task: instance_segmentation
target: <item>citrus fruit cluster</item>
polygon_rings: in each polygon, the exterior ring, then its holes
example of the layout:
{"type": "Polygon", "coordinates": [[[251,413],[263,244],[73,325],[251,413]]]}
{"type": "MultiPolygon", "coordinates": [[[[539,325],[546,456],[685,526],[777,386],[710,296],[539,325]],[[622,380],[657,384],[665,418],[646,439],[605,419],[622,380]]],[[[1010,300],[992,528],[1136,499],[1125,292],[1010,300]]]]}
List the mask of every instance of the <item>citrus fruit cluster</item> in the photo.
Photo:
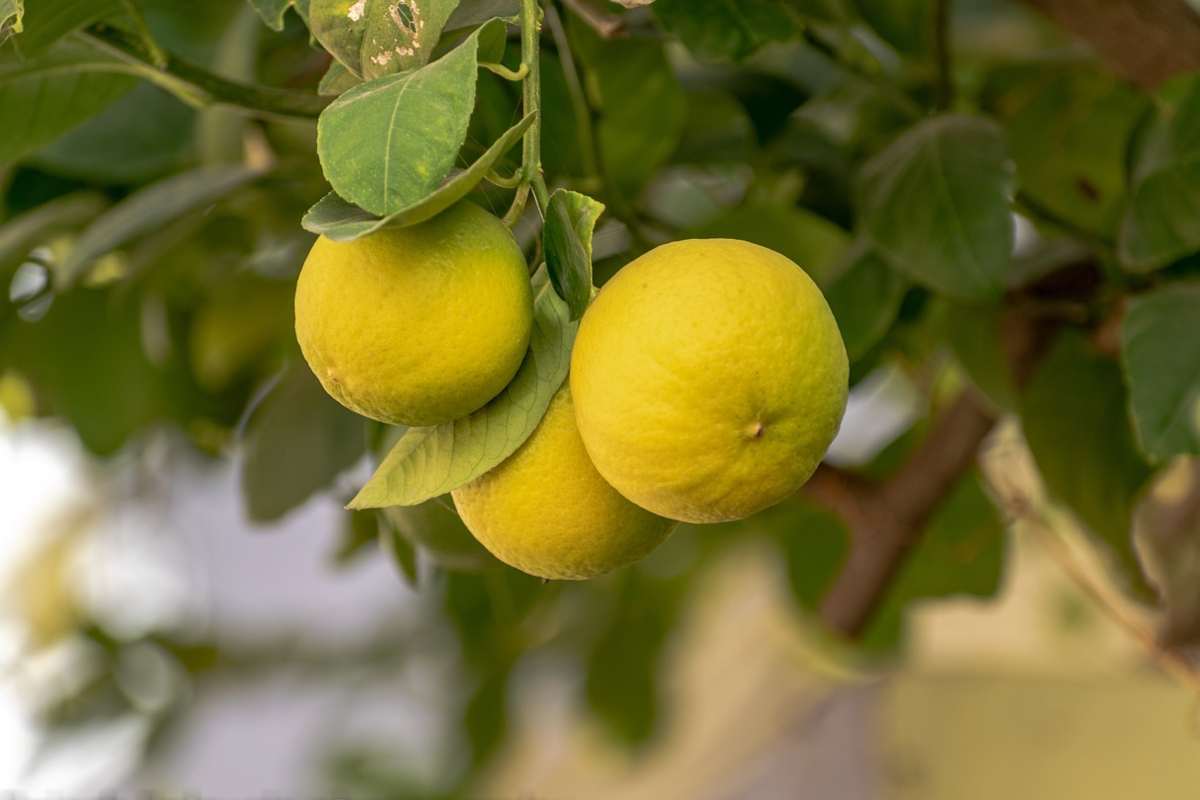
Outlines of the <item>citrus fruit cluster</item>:
{"type": "MultiPolygon", "coordinates": [[[[581,319],[568,378],[531,437],[502,464],[452,492],[455,507],[472,534],[500,560],[531,574],[551,579],[587,579],[638,560],[666,539],[677,522],[710,523],[745,518],[790,496],[811,476],[838,430],[847,398],[848,361],[835,320],[819,289],[800,267],[774,251],[738,240],[712,239],[666,243],[630,263],[605,285],[581,319]]],[[[383,422],[416,425],[442,424],[477,410],[508,385],[525,355],[534,316],[525,258],[501,221],[466,202],[424,224],[379,232],[345,244],[319,239],[303,267],[296,293],[296,329],[304,356],[326,390],[347,408],[383,422]]]]}

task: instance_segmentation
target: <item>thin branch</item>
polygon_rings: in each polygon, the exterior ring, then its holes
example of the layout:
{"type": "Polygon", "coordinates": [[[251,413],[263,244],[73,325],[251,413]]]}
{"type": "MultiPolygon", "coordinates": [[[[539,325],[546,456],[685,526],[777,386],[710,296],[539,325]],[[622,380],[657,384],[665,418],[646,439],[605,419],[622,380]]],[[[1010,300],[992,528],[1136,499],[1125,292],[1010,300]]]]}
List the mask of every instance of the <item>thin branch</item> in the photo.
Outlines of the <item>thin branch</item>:
{"type": "Polygon", "coordinates": [[[110,26],[94,25],[80,35],[90,43],[134,69],[136,73],[194,105],[221,104],[232,106],[256,115],[310,118],[316,118],[332,99],[314,94],[246,84],[228,80],[188,63],[169,53],[165,54],[165,67],[155,65],[156,56],[148,51],[140,39],[110,26]]]}
{"type": "Polygon", "coordinates": [[[587,0],[564,0],[565,4],[585,23],[602,38],[613,38],[624,32],[624,22],[622,17],[604,12],[591,6],[587,0]]]}

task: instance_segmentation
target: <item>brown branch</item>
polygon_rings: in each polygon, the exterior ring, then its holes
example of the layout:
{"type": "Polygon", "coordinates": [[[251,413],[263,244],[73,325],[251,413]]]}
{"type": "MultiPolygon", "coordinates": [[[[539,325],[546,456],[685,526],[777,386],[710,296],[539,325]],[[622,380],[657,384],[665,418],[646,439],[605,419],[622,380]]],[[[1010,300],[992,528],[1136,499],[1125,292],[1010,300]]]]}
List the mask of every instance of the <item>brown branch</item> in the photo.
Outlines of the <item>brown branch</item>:
{"type": "Polygon", "coordinates": [[[1146,88],[1154,88],[1174,75],[1200,69],[1200,17],[1185,0],[1025,0],[1029,4],[1039,9],[1066,30],[1086,41],[1122,77],[1146,88]]]}
{"type": "MultiPolygon", "coordinates": [[[[924,532],[928,520],[955,485],[975,464],[978,450],[996,422],[994,412],[974,389],[965,390],[949,407],[918,446],[895,472],[882,481],[873,481],[823,465],[804,488],[806,496],[841,517],[852,533],[851,550],[845,566],[823,599],[819,612],[826,626],[851,638],[860,636],[885,598],[893,581],[924,532]]],[[[1001,319],[1002,340],[1013,380],[1019,386],[1024,384],[1060,322],[1032,317],[1012,308],[1001,319]]]]}
{"type": "Polygon", "coordinates": [[[821,619],[832,629],[852,637],[860,635],[882,601],[913,546],[918,542],[929,518],[960,477],[973,466],[979,447],[994,425],[995,417],[973,390],[965,391],[952,405],[902,467],[883,482],[873,483],[823,466],[805,488],[808,496],[840,516],[851,529],[853,537],[849,559],[820,606],[821,619]]]}

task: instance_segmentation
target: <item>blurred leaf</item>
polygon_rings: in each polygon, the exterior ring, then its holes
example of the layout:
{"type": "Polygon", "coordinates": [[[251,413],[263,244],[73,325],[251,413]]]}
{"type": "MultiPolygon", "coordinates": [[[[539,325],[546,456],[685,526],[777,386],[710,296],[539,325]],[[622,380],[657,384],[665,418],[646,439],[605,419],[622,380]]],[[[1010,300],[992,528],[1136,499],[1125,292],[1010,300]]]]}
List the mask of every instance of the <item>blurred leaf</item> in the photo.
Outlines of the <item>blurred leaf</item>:
{"type": "Polygon", "coordinates": [[[557,293],[567,304],[571,321],[578,320],[590,302],[593,285],[592,274],[592,238],[596,222],[605,209],[604,205],[585,195],[560,188],[552,194],[547,206],[543,231],[544,251],[549,277],[557,293]]]}
{"type": "Polygon", "coordinates": [[[156,230],[166,223],[218,201],[260,176],[261,171],[241,166],[199,168],[172,176],[149,185],[130,195],[96,219],[78,238],[61,268],[62,279],[67,286],[74,283],[95,259],[120,247],[138,237],[156,230]]]}
{"type": "Polygon", "coordinates": [[[799,265],[821,286],[827,286],[832,282],[849,245],[849,235],[838,226],[805,209],[787,205],[761,203],[752,200],[691,233],[698,238],[731,238],[742,239],[779,252],[799,265]]]}
{"type": "Polygon", "coordinates": [[[701,58],[718,60],[743,59],[768,42],[789,39],[799,31],[799,21],[787,4],[771,0],[659,0],[654,6],[655,15],[667,31],[679,37],[692,53],[701,58]]]}
{"type": "Polygon", "coordinates": [[[287,10],[293,6],[294,0],[248,0],[267,26],[276,31],[282,31],[284,27],[284,17],[287,10]]]}
{"type": "Polygon", "coordinates": [[[1165,266],[1177,259],[1200,250],[1200,217],[1191,210],[1200,205],[1200,81],[1193,81],[1176,106],[1162,108],[1139,138],[1131,175],[1131,195],[1122,220],[1119,236],[1119,255],[1124,266],[1134,272],[1148,272],[1165,266]]]}
{"type": "Polygon", "coordinates": [[[409,539],[404,536],[392,525],[386,522],[380,526],[379,532],[385,549],[389,555],[394,565],[409,587],[416,588],[419,578],[416,547],[409,539]]]}
{"type": "Polygon", "coordinates": [[[414,505],[449,492],[497,466],[520,447],[534,431],[567,374],[577,324],[569,321],[569,312],[542,274],[541,286],[535,282],[534,328],[529,352],[511,383],[493,400],[473,414],[442,426],[410,429],[393,448],[367,484],[351,502],[351,507],[362,508],[414,505]]]}
{"type": "Polygon", "coordinates": [[[356,74],[368,80],[421,67],[428,61],[458,0],[311,0],[309,11],[309,25],[315,38],[338,60],[356,74]]]}
{"type": "Polygon", "coordinates": [[[115,16],[124,16],[127,10],[120,0],[35,0],[26,7],[23,23],[24,31],[15,41],[18,50],[24,58],[34,58],[45,52],[50,46],[70,33],[100,20],[115,16]]]}
{"type": "Polygon", "coordinates": [[[746,164],[719,164],[707,166],[680,165],[668,166],[661,169],[646,187],[640,203],[650,216],[676,228],[687,230],[701,229],[723,215],[731,213],[745,198],[754,174],[746,164]]]}
{"type": "Polygon", "coordinates": [[[1014,235],[1009,203],[1013,190],[1012,167],[1006,156],[1003,132],[994,124],[981,118],[951,115],[928,119],[910,130],[862,167],[859,196],[862,230],[885,260],[908,276],[936,290],[961,299],[985,299],[999,295],[1004,288],[1014,235]]]}
{"type": "MultiPolygon", "coordinates": [[[[245,159],[247,130],[250,123],[245,114],[237,109],[216,105],[200,109],[197,115],[195,137],[201,162],[208,165],[240,163],[245,159]]],[[[212,72],[224,78],[239,82],[254,83],[256,76],[261,28],[253,11],[244,4],[229,22],[219,40],[209,66],[212,72]]]]}
{"type": "Polygon", "coordinates": [[[995,506],[985,491],[978,473],[972,472],[958,482],[927,524],[919,543],[904,562],[883,604],[864,635],[863,644],[870,649],[892,649],[898,645],[903,634],[905,616],[913,604],[922,600],[963,596],[989,599],[998,591],[1003,572],[1006,549],[1005,526],[995,506]]]}
{"type": "Polygon", "coordinates": [[[339,95],[358,85],[363,81],[339,62],[332,60],[318,87],[318,92],[322,95],[339,95]]]}
{"type": "Polygon", "coordinates": [[[1086,64],[1027,63],[996,71],[989,79],[987,104],[1002,118],[1022,191],[1060,218],[1083,229],[1106,237],[1114,235],[1125,193],[1125,163],[1131,131],[1149,107],[1148,99],[1128,86],[1086,64]]]}
{"type": "Polygon", "coordinates": [[[757,143],[754,127],[745,109],[733,96],[721,91],[689,91],[687,98],[687,121],[672,161],[683,163],[736,162],[751,160],[757,143]]]}
{"type": "Polygon", "coordinates": [[[1175,456],[1200,454],[1200,283],[1170,285],[1135,297],[1130,303],[1122,324],[1122,363],[1129,388],[1133,425],[1141,451],[1157,464],[1175,456]]]}
{"type": "Polygon", "coordinates": [[[7,115],[6,124],[0,127],[0,164],[14,161],[48,143],[104,108],[134,87],[136,80],[126,75],[113,74],[113,61],[87,48],[63,44],[35,60],[21,61],[9,55],[0,55],[0,108],[21,109],[23,113],[7,115]]]}
{"type": "Polygon", "coordinates": [[[511,20],[516,20],[520,13],[520,0],[462,0],[457,5],[446,24],[445,30],[451,30],[479,25],[491,19],[500,18],[511,20]]]}
{"type": "Polygon", "coordinates": [[[920,56],[928,52],[931,45],[934,15],[932,0],[852,0],[863,20],[884,40],[901,53],[920,56]]]}
{"type": "Polygon", "coordinates": [[[838,517],[808,504],[800,498],[787,501],[753,518],[747,523],[768,531],[772,540],[781,552],[786,566],[788,583],[792,597],[799,607],[810,612],[817,610],[821,601],[842,567],[848,554],[850,541],[846,526],[838,517]]]}
{"type": "Polygon", "coordinates": [[[503,51],[504,24],[495,22],[478,29],[450,53],[415,71],[375,78],[344,93],[321,113],[318,128],[318,149],[324,173],[339,196],[377,215],[396,213],[426,199],[450,173],[465,138],[475,102],[477,65],[479,60],[498,60],[503,51]]]}
{"type": "Polygon", "coordinates": [[[152,85],[143,83],[107,108],[36,153],[31,160],[40,168],[59,174],[107,184],[133,184],[148,181],[180,168],[194,146],[193,126],[196,115],[194,111],[171,95],[152,85]]]}
{"type": "Polygon", "coordinates": [[[78,289],[55,297],[46,315],[35,323],[16,320],[0,328],[0,362],[12,366],[31,381],[39,401],[39,408],[69,421],[88,450],[100,455],[112,455],[137,431],[163,414],[165,397],[164,375],[150,362],[144,351],[141,307],[136,296],[118,296],[114,292],[95,289],[78,289]]]}
{"type": "Polygon", "coordinates": [[[384,509],[383,515],[391,527],[402,539],[418,547],[430,557],[435,564],[449,570],[474,572],[487,567],[498,567],[498,563],[473,536],[445,498],[436,498],[411,507],[395,506],[384,509]]]}
{"type": "Polygon", "coordinates": [[[683,605],[682,584],[650,578],[642,571],[632,567],[616,575],[618,594],[596,642],[587,656],[586,698],[589,708],[612,736],[625,745],[635,747],[646,745],[659,730],[662,701],[659,674],[663,653],[683,605]]]}
{"type": "Polygon", "coordinates": [[[573,48],[581,64],[585,86],[594,108],[599,112],[596,131],[604,167],[609,178],[625,193],[635,192],[674,151],[686,125],[687,100],[660,42],[645,38],[626,38],[603,40],[572,13],[567,18],[569,34],[573,48]]]}
{"type": "Polygon", "coordinates": [[[62,196],[35,208],[0,225],[0,276],[7,277],[10,270],[18,266],[36,246],[47,243],[55,234],[83,225],[103,211],[109,203],[104,196],[93,192],[77,192],[62,196]]]}
{"type": "Polygon", "coordinates": [[[463,198],[480,183],[492,167],[520,138],[537,117],[531,113],[510,129],[467,169],[456,174],[431,193],[408,206],[381,218],[351,204],[332,193],[325,196],[305,214],[302,224],[305,229],[337,241],[350,241],[389,226],[401,227],[420,223],[432,218],[463,198]]]}
{"type": "Polygon", "coordinates": [[[303,362],[295,362],[285,370],[278,383],[251,417],[244,438],[240,474],[244,502],[249,518],[259,522],[274,521],[300,505],[316,492],[329,488],[340,473],[357,462],[365,451],[364,422],[329,397],[303,362]]]}
{"type": "Polygon", "coordinates": [[[1086,526],[1109,549],[1126,585],[1143,595],[1148,593],[1132,545],[1132,515],[1135,503],[1151,472],[1137,451],[1129,421],[1127,399],[1119,365],[1097,353],[1086,339],[1074,332],[1065,332],[1038,366],[1019,404],[1025,437],[1049,493],[1070,508],[1086,526]]]}
{"type": "Polygon", "coordinates": [[[23,19],[24,11],[23,0],[0,0],[0,43],[6,41],[11,35],[21,33],[23,29],[23,19]]]}
{"type": "Polygon", "coordinates": [[[462,726],[467,735],[472,771],[478,770],[498,752],[508,730],[508,697],[511,674],[511,664],[501,661],[485,671],[482,679],[470,695],[463,713],[462,726]]]}
{"type": "Polygon", "coordinates": [[[350,511],[345,514],[342,533],[333,556],[334,563],[340,567],[346,567],[379,541],[381,530],[376,510],[369,511],[350,511]]]}
{"type": "Polygon", "coordinates": [[[839,326],[850,360],[857,361],[865,356],[881,341],[896,319],[908,284],[905,279],[889,267],[870,249],[856,245],[848,255],[847,264],[826,287],[825,294],[839,326]]]}
{"type": "Polygon", "coordinates": [[[1016,387],[1003,341],[1003,308],[997,304],[975,305],[946,302],[941,306],[940,333],[975,386],[980,389],[995,406],[1006,411],[1016,411],[1018,404],[1016,387]]]}

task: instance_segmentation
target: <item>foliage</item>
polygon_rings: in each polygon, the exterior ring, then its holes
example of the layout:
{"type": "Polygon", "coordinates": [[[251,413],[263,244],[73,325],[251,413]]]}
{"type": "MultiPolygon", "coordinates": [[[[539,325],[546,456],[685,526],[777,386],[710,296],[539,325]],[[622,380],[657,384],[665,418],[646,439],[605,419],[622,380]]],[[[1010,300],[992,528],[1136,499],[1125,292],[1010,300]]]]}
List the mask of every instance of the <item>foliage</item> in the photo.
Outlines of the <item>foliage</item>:
{"type": "MultiPolygon", "coordinates": [[[[0,279],[0,376],[29,383],[38,415],[64,418],[99,459],[137,450],[154,429],[170,426],[206,456],[236,454],[249,516],[274,520],[320,492],[344,492],[343,473],[365,457],[379,468],[354,499],[338,549],[342,561],[382,543],[437,625],[454,631],[466,762],[428,793],[462,790],[504,740],[510,687],[530,651],[556,652],[585,665],[579,700],[631,747],[651,741],[666,716],[656,673],[703,568],[736,539],[756,538],[777,550],[801,614],[814,611],[844,565],[851,541],[844,523],[799,498],[740,524],[681,530],[649,562],[588,586],[546,586],[501,566],[474,545],[440,496],[502,462],[531,434],[566,374],[576,322],[594,291],[623,264],[660,241],[697,236],[741,237],[794,257],[824,289],[846,340],[855,382],[884,365],[900,366],[929,394],[928,416],[860,472],[872,478],[896,466],[942,406],[944,387],[972,386],[1018,419],[1048,491],[1105,546],[1134,597],[1171,606],[1148,589],[1130,534],[1142,490],[1169,459],[1200,455],[1200,220],[1200,83],[1188,76],[1154,94],[1119,81],[1094,60],[1061,57],[1066,40],[1002,2],[962,2],[953,31],[940,24],[934,0],[672,0],[604,6],[603,25],[556,0],[542,3],[540,36],[518,17],[523,4],[493,0],[218,0],[203,3],[0,0],[0,279]],[[290,324],[291,287],[314,232],[341,240],[424,221],[465,198],[507,217],[537,274],[536,330],[525,363],[508,389],[474,415],[433,429],[385,430],[349,415],[326,398],[297,359],[290,324]],[[1037,322],[1034,363],[1012,365],[1011,316],[1029,313],[1037,322]],[[1005,30],[1005,53],[989,45],[988,30],[1005,30]]],[[[901,645],[905,610],[924,598],[994,593],[1006,554],[997,509],[973,470],[951,484],[865,633],[876,653],[901,645]]],[[[418,779],[339,760],[345,784],[407,794],[418,779]]],[[[1181,537],[1161,539],[1156,557],[1167,564],[1196,545],[1181,537]]],[[[196,653],[156,643],[190,670],[196,653]]],[[[1177,630],[1200,630],[1170,607],[1177,630]]]]}

